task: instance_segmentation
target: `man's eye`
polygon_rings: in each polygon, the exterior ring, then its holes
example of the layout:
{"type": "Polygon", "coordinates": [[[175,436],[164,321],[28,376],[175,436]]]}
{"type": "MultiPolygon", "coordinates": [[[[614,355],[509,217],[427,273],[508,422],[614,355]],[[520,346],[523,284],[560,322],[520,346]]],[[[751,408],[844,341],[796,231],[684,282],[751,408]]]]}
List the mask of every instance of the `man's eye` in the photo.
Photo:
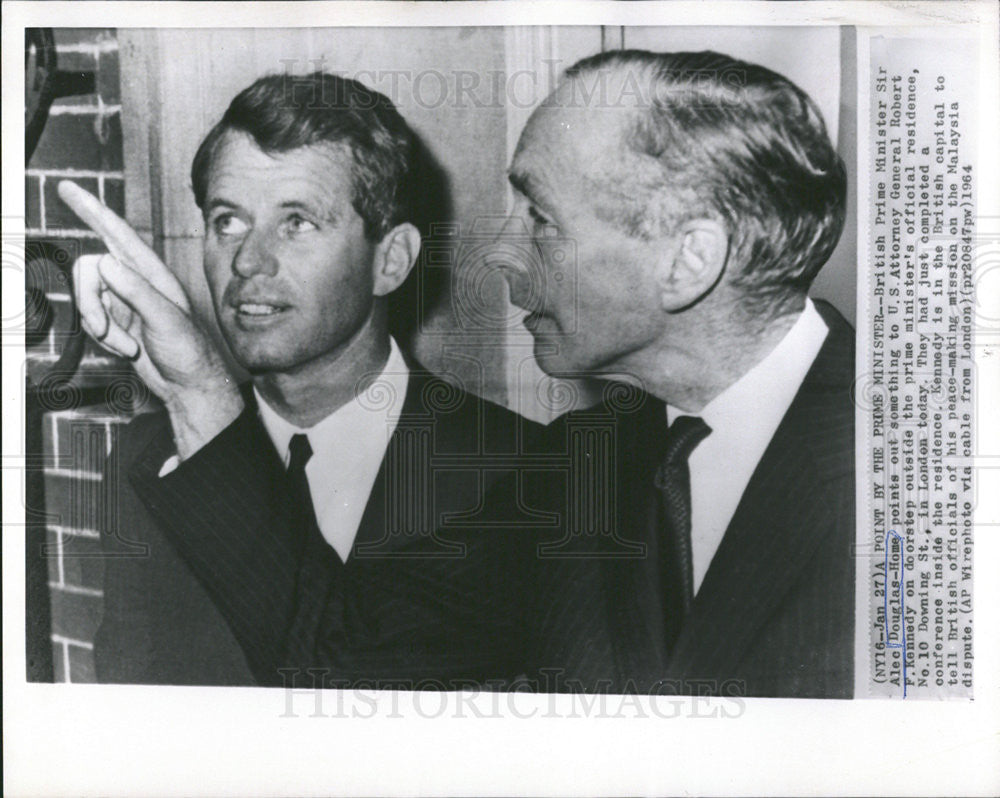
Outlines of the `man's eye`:
{"type": "Polygon", "coordinates": [[[212,222],[212,226],[217,236],[238,236],[242,235],[247,231],[248,227],[244,221],[234,214],[230,213],[219,214],[212,222]]]}
{"type": "Polygon", "coordinates": [[[529,215],[535,224],[541,226],[552,225],[553,223],[551,219],[550,219],[533,206],[529,206],[528,211],[529,215]]]}
{"type": "Polygon", "coordinates": [[[289,233],[293,235],[309,232],[318,229],[317,225],[311,221],[297,214],[289,217],[286,223],[286,228],[289,233]]]}

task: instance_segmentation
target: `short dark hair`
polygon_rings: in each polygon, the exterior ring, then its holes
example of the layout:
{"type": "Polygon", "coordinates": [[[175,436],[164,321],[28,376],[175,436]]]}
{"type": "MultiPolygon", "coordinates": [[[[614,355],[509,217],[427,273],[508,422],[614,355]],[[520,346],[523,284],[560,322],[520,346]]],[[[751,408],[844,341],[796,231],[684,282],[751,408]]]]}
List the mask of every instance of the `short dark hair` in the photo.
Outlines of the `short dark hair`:
{"type": "Polygon", "coordinates": [[[205,137],[193,160],[191,175],[196,204],[203,209],[213,159],[219,143],[228,131],[239,131],[250,135],[261,150],[268,153],[283,152],[323,143],[346,145],[352,154],[353,190],[352,204],[364,223],[365,234],[369,240],[377,241],[398,224],[411,220],[414,214],[412,180],[415,152],[415,135],[388,97],[352,79],[329,73],[317,72],[307,75],[275,74],[260,78],[234,98],[222,118],[205,137]]]}
{"type": "Polygon", "coordinates": [[[707,212],[719,217],[731,233],[730,249],[736,268],[733,279],[750,300],[761,300],[767,307],[779,309],[787,299],[803,295],[834,250],[843,229],[847,191],[845,166],[831,143],[819,108],[805,93],[786,78],[766,68],[710,51],[667,53],[627,50],[607,52],[581,60],[566,71],[567,79],[624,72],[649,95],[637,103],[637,111],[625,133],[627,147],[638,157],[643,174],[635,180],[637,196],[610,187],[615,200],[611,212],[631,234],[643,237],[665,220],[649,219],[650,209],[664,206],[648,200],[665,192],[678,201],[667,203],[673,223],[707,212]]]}

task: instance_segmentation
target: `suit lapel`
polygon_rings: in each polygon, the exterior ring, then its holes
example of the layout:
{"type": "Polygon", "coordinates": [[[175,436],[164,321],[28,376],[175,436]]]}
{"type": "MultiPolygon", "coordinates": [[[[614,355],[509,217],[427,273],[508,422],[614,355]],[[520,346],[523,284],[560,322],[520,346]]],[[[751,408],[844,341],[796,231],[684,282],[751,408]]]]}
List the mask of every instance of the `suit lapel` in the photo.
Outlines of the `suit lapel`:
{"type": "Polygon", "coordinates": [[[831,307],[816,303],[831,331],[751,479],[702,584],[669,662],[667,680],[739,675],[739,663],[752,646],[760,630],[787,595],[828,533],[835,495],[830,490],[831,480],[854,468],[853,407],[848,394],[854,377],[853,330],[831,307]]]}
{"type": "Polygon", "coordinates": [[[435,417],[425,406],[423,400],[427,379],[425,374],[411,370],[399,420],[390,438],[365,508],[352,551],[352,557],[383,557],[398,553],[412,543],[426,538],[434,530],[421,530],[420,534],[407,535],[401,525],[412,512],[417,516],[428,514],[430,508],[424,505],[429,499],[428,486],[409,484],[414,480],[434,477],[426,473],[432,453],[426,446],[434,447],[435,417]]]}
{"type": "MultiPolygon", "coordinates": [[[[388,468],[387,461],[392,460],[387,454],[391,451],[399,451],[405,430],[412,427],[415,422],[423,421],[425,426],[434,423],[425,410],[421,410],[421,398],[426,379],[425,375],[411,371],[398,424],[393,433],[372,487],[361,522],[359,526],[351,556],[355,556],[358,545],[362,544],[369,549],[369,556],[391,551],[407,542],[407,536],[391,534],[387,524],[386,504],[387,498],[388,468]]],[[[240,384],[240,389],[246,404],[259,414],[259,405],[251,382],[240,384]]]]}
{"type": "Polygon", "coordinates": [[[467,450],[469,441],[485,441],[481,414],[474,405],[479,399],[445,384],[441,378],[424,371],[411,370],[399,420],[389,441],[360,524],[351,557],[463,557],[463,545],[442,539],[439,526],[448,506],[473,507],[484,489],[480,483],[470,486],[469,479],[457,484],[447,468],[435,468],[436,457],[467,450]]]}
{"type": "Polygon", "coordinates": [[[660,598],[650,594],[651,587],[648,577],[649,559],[656,560],[656,541],[651,519],[653,478],[665,446],[667,425],[664,402],[646,394],[642,403],[634,412],[616,412],[615,472],[611,477],[617,504],[615,516],[618,520],[617,533],[630,542],[640,541],[646,547],[643,555],[605,560],[602,570],[607,619],[612,636],[616,672],[629,679],[640,680],[647,671],[662,672],[665,662],[663,629],[657,613],[649,611],[649,602],[660,598]]]}
{"type": "MultiPolygon", "coordinates": [[[[754,473],[693,604],[692,611],[669,658],[665,649],[661,618],[655,608],[659,595],[651,595],[644,558],[607,559],[602,563],[602,583],[617,672],[621,680],[630,680],[641,686],[659,681],[732,673],[763,623],[780,603],[824,536],[824,518],[828,518],[823,477],[811,454],[812,439],[801,434],[805,426],[817,433],[809,387],[805,383],[754,473]]],[[[648,396],[639,412],[617,415],[616,440],[619,529],[647,545],[647,556],[655,556],[656,532],[649,518],[653,475],[662,453],[667,427],[664,404],[648,396]]]]}
{"type": "Polygon", "coordinates": [[[829,516],[825,487],[811,458],[791,423],[783,423],[757,468],[708,571],[670,659],[667,675],[669,679],[737,674],[739,664],[769,616],[778,607],[824,537],[829,516]]]}

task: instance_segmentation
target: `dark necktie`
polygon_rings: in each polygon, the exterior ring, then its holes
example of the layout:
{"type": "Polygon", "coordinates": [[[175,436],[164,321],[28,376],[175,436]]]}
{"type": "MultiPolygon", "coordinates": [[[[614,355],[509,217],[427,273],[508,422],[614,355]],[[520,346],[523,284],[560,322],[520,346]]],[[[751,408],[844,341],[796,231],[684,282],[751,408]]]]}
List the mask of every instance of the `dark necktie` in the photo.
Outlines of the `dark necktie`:
{"type": "Polygon", "coordinates": [[[295,604],[286,644],[286,666],[304,668],[314,665],[314,653],[320,631],[322,613],[327,605],[330,579],[339,561],[322,536],[316,517],[305,469],[313,453],[306,434],[294,434],[289,445],[290,458],[286,474],[286,489],[288,534],[295,536],[300,554],[295,593],[295,604]]]}
{"type": "Polygon", "coordinates": [[[299,433],[293,435],[289,444],[289,463],[286,473],[286,495],[288,503],[288,512],[291,532],[304,540],[317,524],[305,467],[313,453],[307,435],[299,433]]]}
{"type": "Polygon", "coordinates": [[[663,534],[660,540],[660,558],[665,600],[665,632],[668,651],[672,649],[693,600],[693,580],[691,529],[691,492],[688,459],[694,448],[712,431],[700,417],[678,416],[669,426],[664,458],[656,474],[655,483],[658,489],[663,534]]]}

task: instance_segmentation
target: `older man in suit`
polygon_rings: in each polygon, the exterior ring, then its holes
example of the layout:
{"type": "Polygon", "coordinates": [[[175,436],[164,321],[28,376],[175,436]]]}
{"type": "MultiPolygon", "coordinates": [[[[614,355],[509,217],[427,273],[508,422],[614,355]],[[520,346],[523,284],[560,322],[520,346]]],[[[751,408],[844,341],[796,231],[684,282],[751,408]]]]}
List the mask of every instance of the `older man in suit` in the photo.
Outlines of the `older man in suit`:
{"type": "Polygon", "coordinates": [[[593,56],[574,65],[525,126],[510,168],[517,226],[532,231],[538,263],[505,265],[513,303],[525,307],[539,365],[551,374],[588,375],[623,381],[608,388],[604,404],[562,418],[552,432],[578,459],[576,483],[589,485],[586,519],[570,506],[563,538],[547,548],[556,564],[539,575],[548,592],[538,603],[539,664],[551,668],[551,689],[850,697],[853,684],[854,580],[854,483],[853,330],[833,307],[807,297],[808,288],[838,242],[845,214],[846,174],[814,102],[791,82],[767,69],[717,54],[620,51],[593,56]],[[558,258],[563,241],[575,242],[576,262],[558,258]]]}
{"type": "Polygon", "coordinates": [[[172,273],[121,220],[72,183],[60,185],[60,195],[104,238],[113,256],[81,261],[75,283],[84,325],[106,348],[134,359],[138,373],[164,403],[164,412],[136,419],[108,463],[106,614],[94,650],[101,681],[212,684],[304,684],[460,687],[516,677],[523,669],[519,537],[509,528],[518,524],[515,480],[509,478],[530,436],[530,422],[416,369],[389,334],[387,297],[403,283],[417,259],[422,237],[415,226],[414,135],[388,99],[352,80],[320,72],[306,77],[269,76],[242,91],[201,145],[192,168],[193,193],[205,220],[204,267],[217,321],[233,357],[252,377],[239,391],[172,273]]]}

